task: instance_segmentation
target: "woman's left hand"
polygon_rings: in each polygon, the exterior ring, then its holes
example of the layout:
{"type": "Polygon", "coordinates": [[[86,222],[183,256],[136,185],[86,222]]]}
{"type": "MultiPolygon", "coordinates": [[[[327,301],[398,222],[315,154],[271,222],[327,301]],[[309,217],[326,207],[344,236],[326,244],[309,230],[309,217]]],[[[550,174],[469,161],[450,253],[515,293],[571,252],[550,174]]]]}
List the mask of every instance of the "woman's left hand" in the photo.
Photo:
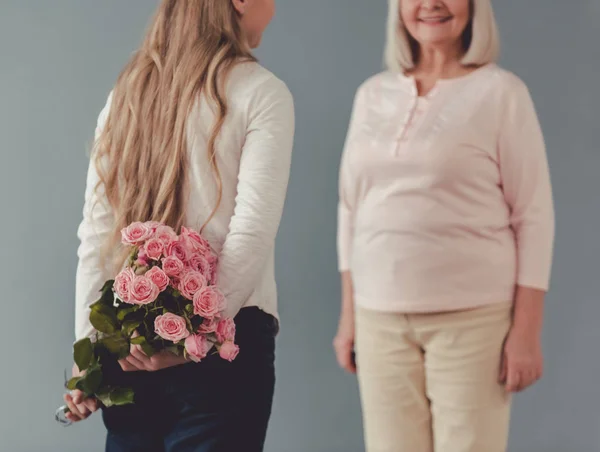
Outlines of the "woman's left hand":
{"type": "Polygon", "coordinates": [[[167,351],[162,351],[155,354],[151,357],[147,356],[142,349],[141,346],[132,344],[130,350],[130,355],[119,361],[119,363],[122,369],[127,372],[140,371],[147,371],[152,372],[184,364],[188,361],[183,356],[179,356],[167,351]]]}
{"type": "Polygon", "coordinates": [[[536,382],[542,377],[543,371],[543,358],[541,342],[541,333],[535,328],[526,328],[513,325],[508,335],[504,345],[500,375],[500,382],[504,384],[508,392],[518,392],[522,391],[536,382]]]}

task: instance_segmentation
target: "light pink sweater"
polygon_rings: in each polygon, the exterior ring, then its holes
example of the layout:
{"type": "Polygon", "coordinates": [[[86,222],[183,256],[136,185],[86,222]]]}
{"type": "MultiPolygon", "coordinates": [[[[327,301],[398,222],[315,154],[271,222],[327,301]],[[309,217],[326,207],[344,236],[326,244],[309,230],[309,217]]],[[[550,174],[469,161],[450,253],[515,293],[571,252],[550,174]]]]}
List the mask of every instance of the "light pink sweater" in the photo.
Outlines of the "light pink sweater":
{"type": "Polygon", "coordinates": [[[365,308],[401,312],[435,312],[468,308],[512,300],[516,285],[548,290],[554,235],[554,215],[550,180],[544,141],[531,97],[525,84],[514,75],[492,64],[459,78],[441,80],[427,97],[419,99],[414,80],[407,76],[386,72],[371,78],[358,89],[341,167],[338,237],[339,271],[351,271],[357,303],[365,308]]]}

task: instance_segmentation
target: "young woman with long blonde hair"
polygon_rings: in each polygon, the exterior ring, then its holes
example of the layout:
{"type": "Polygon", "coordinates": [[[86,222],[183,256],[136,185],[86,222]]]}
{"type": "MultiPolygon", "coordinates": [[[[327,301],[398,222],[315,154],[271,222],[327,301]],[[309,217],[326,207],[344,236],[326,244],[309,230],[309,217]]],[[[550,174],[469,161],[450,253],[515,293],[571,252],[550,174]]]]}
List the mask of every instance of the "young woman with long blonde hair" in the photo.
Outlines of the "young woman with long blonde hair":
{"type": "MultiPolygon", "coordinates": [[[[138,348],[132,348],[132,354],[115,366],[114,377],[136,389],[136,404],[102,410],[108,433],[106,450],[111,452],[130,451],[262,451],[270,414],[274,387],[274,339],[278,329],[273,249],[288,182],[294,127],[293,99],[285,84],[257,63],[250,50],[257,47],[274,13],[274,0],[162,0],[143,44],[123,70],[99,119],[87,183],[83,220],[77,232],[80,240],[76,295],[76,339],[94,334],[87,316],[103,281],[110,278],[123,260],[118,231],[133,221],[160,221],[178,230],[183,226],[199,229],[219,254],[218,281],[228,300],[228,315],[235,316],[240,355],[232,364],[212,356],[200,363],[186,363],[184,359],[164,352],[149,358],[138,348]]],[[[98,403],[76,391],[65,396],[72,422],[82,420],[98,409],[98,403]]]]}

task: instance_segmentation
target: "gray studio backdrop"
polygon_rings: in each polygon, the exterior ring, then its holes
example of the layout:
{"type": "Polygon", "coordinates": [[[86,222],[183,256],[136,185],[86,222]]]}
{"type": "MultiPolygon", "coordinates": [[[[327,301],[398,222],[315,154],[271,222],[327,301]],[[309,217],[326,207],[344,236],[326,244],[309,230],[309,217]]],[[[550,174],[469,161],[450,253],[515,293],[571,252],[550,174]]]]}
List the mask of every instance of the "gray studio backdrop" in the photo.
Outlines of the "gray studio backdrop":
{"type": "MultiPolygon", "coordinates": [[[[99,416],[73,428],[63,429],[52,422],[53,409],[61,402],[63,369],[70,366],[70,348],[73,335],[73,300],[77,242],[75,234],[81,214],[88,148],[98,113],[121,67],[138,43],[156,2],[151,0],[0,0],[0,244],[0,284],[2,288],[0,403],[0,452],[103,451],[103,429],[99,416]]],[[[278,241],[277,256],[282,328],[278,344],[278,384],[267,452],[358,452],[363,450],[358,396],[355,380],[337,369],[329,346],[336,327],[339,293],[335,251],[337,169],[355,89],[363,80],[380,69],[386,10],[386,0],[278,0],[278,14],[258,54],[263,63],[287,82],[297,101],[297,135],[289,196],[278,241]]],[[[553,285],[549,297],[544,342],[547,358],[547,374],[541,384],[517,398],[512,425],[511,452],[600,452],[600,327],[599,229],[600,159],[598,144],[600,92],[600,0],[494,0],[504,44],[502,63],[525,79],[532,91],[546,136],[555,192],[558,226],[553,285]]]]}

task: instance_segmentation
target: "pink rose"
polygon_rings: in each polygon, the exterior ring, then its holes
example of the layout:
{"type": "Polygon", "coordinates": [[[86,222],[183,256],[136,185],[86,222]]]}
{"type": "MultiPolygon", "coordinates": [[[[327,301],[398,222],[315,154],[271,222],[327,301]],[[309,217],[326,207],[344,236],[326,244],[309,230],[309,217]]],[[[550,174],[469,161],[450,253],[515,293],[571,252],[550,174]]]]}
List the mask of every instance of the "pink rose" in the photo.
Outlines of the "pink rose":
{"type": "Polygon", "coordinates": [[[229,341],[222,344],[219,351],[221,358],[230,362],[232,362],[236,358],[239,353],[239,347],[232,342],[229,341]]]}
{"type": "Polygon", "coordinates": [[[144,305],[154,302],[157,298],[160,292],[159,288],[151,279],[144,275],[142,276],[136,276],[133,280],[130,286],[130,298],[129,303],[133,304],[144,305]]]}
{"type": "Polygon", "coordinates": [[[214,285],[218,284],[217,277],[218,261],[218,257],[214,254],[210,254],[207,259],[210,265],[209,276],[208,278],[210,282],[210,284],[214,285]]]}
{"type": "Polygon", "coordinates": [[[185,348],[187,353],[191,360],[195,362],[199,362],[206,357],[212,345],[203,334],[197,334],[195,335],[190,335],[186,338],[185,343],[185,348]]]}
{"type": "Polygon", "coordinates": [[[215,295],[217,299],[218,307],[220,313],[222,313],[226,310],[227,306],[227,302],[224,295],[220,290],[213,286],[211,288],[214,293],[215,291],[215,295]]]}
{"type": "Polygon", "coordinates": [[[148,240],[144,246],[143,250],[145,255],[148,258],[156,261],[160,259],[164,250],[164,244],[158,239],[154,238],[149,240],[148,240]]]}
{"type": "Polygon", "coordinates": [[[124,302],[130,302],[130,288],[132,282],[136,276],[131,268],[126,268],[119,273],[115,279],[113,287],[116,294],[118,298],[124,302]]]}
{"type": "Polygon", "coordinates": [[[158,267],[153,267],[144,275],[148,278],[158,287],[161,292],[165,290],[168,286],[170,281],[169,278],[163,270],[158,267]]]}
{"type": "Polygon", "coordinates": [[[162,263],[162,267],[167,276],[172,277],[177,277],[184,271],[185,267],[184,263],[181,260],[174,256],[170,256],[163,259],[162,263]]]}
{"type": "Polygon", "coordinates": [[[171,242],[176,241],[178,237],[174,230],[170,227],[165,225],[160,225],[156,230],[154,234],[154,238],[160,240],[166,248],[171,242]]]}
{"type": "Polygon", "coordinates": [[[192,300],[197,292],[202,289],[206,286],[206,278],[200,273],[192,270],[184,274],[180,280],[178,285],[179,289],[183,296],[190,300],[192,300]]]}
{"type": "Polygon", "coordinates": [[[205,254],[209,252],[211,248],[209,242],[205,239],[197,232],[191,229],[185,228],[187,227],[182,227],[182,236],[185,240],[189,242],[189,245],[193,251],[205,254]]]}
{"type": "Polygon", "coordinates": [[[149,266],[149,260],[147,255],[143,247],[139,249],[137,259],[134,263],[138,266],[149,266]]]}
{"type": "Polygon", "coordinates": [[[220,342],[232,341],[235,339],[236,327],[234,320],[230,318],[226,318],[219,321],[216,331],[217,339],[220,342]]]}
{"type": "MultiPolygon", "coordinates": [[[[218,325],[219,323],[218,319],[214,318],[212,319],[204,319],[203,323],[199,326],[198,332],[202,334],[209,334],[217,332],[218,325]]],[[[219,341],[222,342],[224,341],[219,341]]]]}
{"type": "Polygon", "coordinates": [[[155,332],[162,338],[176,343],[188,337],[190,334],[187,328],[187,324],[184,318],[171,313],[166,313],[166,314],[159,316],[155,319],[155,332]]]}
{"type": "Polygon", "coordinates": [[[211,267],[207,259],[203,255],[198,253],[194,253],[189,257],[188,265],[195,271],[199,272],[204,275],[205,279],[209,279],[211,275],[211,267]]]}
{"type": "Polygon", "coordinates": [[[211,285],[217,285],[218,283],[218,276],[217,267],[215,266],[211,266],[210,271],[209,281],[211,285]]]}
{"type": "Polygon", "coordinates": [[[215,317],[225,308],[225,300],[223,294],[212,286],[208,286],[199,291],[194,295],[193,299],[194,313],[206,319],[206,318],[210,319],[215,317]]]}
{"type": "Polygon", "coordinates": [[[152,235],[152,231],[147,225],[140,222],[135,222],[123,229],[122,229],[121,233],[122,239],[122,243],[126,245],[137,245],[141,244],[146,240],[152,235]]]}
{"type": "Polygon", "coordinates": [[[172,256],[176,257],[183,262],[187,261],[188,252],[187,251],[184,243],[180,240],[175,240],[170,243],[166,248],[166,256],[172,256]]]}
{"type": "Polygon", "coordinates": [[[149,262],[147,260],[140,258],[139,258],[135,261],[135,265],[136,265],[139,267],[147,267],[149,266],[149,262]]]}
{"type": "Polygon", "coordinates": [[[179,290],[180,280],[178,277],[170,277],[170,285],[173,289],[178,290],[179,290]]]}
{"type": "Polygon", "coordinates": [[[149,221],[145,223],[146,226],[151,229],[152,233],[155,233],[159,226],[160,228],[161,224],[162,223],[155,221],[149,221]]]}

